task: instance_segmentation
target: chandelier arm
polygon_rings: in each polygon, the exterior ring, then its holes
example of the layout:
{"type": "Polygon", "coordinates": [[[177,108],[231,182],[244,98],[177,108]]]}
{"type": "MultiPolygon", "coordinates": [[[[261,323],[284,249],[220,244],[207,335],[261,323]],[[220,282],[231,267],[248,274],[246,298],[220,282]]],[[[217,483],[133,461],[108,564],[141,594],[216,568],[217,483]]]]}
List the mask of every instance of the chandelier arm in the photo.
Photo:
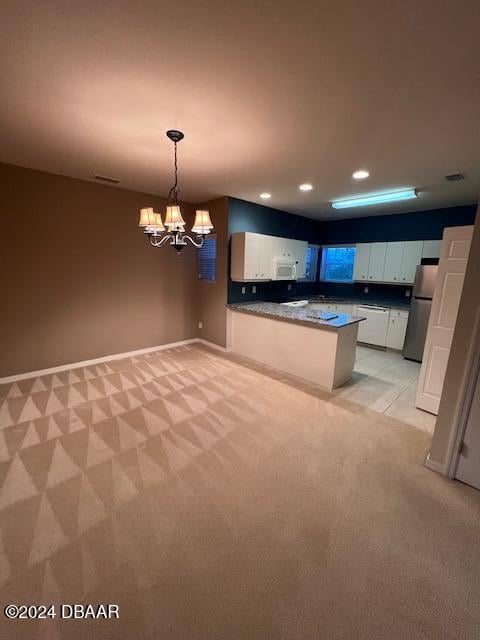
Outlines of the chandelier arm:
{"type": "Polygon", "coordinates": [[[193,238],[189,237],[191,236],[185,234],[183,237],[184,240],[188,240],[191,244],[197,248],[201,248],[203,246],[205,237],[203,236],[197,236],[199,240],[197,243],[193,238]]]}
{"type": "Polygon", "coordinates": [[[166,235],[160,238],[159,238],[158,242],[156,242],[157,238],[152,236],[149,237],[150,244],[154,247],[160,247],[173,237],[170,233],[166,235]]]}

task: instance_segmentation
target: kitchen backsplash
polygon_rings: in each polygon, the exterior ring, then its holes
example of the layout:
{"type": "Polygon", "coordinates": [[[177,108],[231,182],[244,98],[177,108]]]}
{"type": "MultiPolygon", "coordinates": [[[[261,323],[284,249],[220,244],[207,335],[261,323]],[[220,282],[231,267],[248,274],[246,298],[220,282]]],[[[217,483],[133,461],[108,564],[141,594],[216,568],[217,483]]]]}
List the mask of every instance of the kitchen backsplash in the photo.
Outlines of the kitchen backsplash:
{"type": "Polygon", "coordinates": [[[411,287],[403,287],[396,285],[351,283],[353,284],[317,282],[288,282],[242,283],[229,281],[228,302],[232,303],[245,302],[254,300],[277,301],[283,301],[304,296],[323,295],[330,297],[348,298],[352,297],[367,301],[371,299],[380,299],[393,302],[410,299],[404,294],[407,290],[411,293],[411,287]],[[256,287],[256,292],[252,294],[252,287],[256,287]],[[242,294],[242,287],[245,287],[245,294],[242,294]],[[367,286],[369,293],[364,293],[367,286]]]}

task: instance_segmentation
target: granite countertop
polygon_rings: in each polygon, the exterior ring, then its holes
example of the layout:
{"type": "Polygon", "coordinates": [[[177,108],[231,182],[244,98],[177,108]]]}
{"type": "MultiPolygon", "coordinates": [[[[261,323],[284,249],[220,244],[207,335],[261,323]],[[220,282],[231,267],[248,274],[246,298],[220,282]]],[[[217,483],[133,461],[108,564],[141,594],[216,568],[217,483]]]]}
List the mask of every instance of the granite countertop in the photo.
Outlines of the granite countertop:
{"type": "Polygon", "coordinates": [[[331,320],[322,319],[322,312],[311,310],[307,306],[301,307],[290,307],[271,302],[255,302],[253,303],[243,303],[229,304],[227,307],[234,311],[282,320],[310,326],[315,326],[319,328],[328,328],[338,329],[364,320],[366,318],[342,314],[338,314],[331,320]]]}

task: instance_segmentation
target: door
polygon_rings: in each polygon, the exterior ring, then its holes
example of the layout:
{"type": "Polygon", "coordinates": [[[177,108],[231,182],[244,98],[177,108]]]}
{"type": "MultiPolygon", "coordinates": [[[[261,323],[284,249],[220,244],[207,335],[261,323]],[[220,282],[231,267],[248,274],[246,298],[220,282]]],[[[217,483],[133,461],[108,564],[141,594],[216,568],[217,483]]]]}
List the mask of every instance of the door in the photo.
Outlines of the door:
{"type": "Polygon", "coordinates": [[[388,242],[387,246],[384,271],[382,279],[386,282],[398,283],[400,281],[400,277],[402,266],[402,262],[405,242],[388,242]]]}
{"type": "Polygon", "coordinates": [[[368,281],[368,272],[370,257],[371,243],[360,243],[356,245],[354,269],[354,280],[359,281],[368,281]]]}
{"type": "Polygon", "coordinates": [[[472,235],[473,227],[468,225],[463,227],[450,227],[445,229],[432,304],[416,398],[416,406],[437,415],[459,306],[472,235]]]}
{"type": "Polygon", "coordinates": [[[416,267],[421,263],[423,246],[423,241],[409,241],[405,243],[402,261],[402,265],[400,275],[400,282],[403,284],[410,284],[414,282],[416,270],[416,267]]]}
{"type": "Polygon", "coordinates": [[[455,477],[459,480],[480,490],[480,375],[477,375],[477,379],[469,412],[457,469],[455,477]]]}
{"type": "Polygon", "coordinates": [[[368,276],[368,281],[382,281],[384,272],[387,246],[387,243],[372,243],[371,246],[368,276]]]}

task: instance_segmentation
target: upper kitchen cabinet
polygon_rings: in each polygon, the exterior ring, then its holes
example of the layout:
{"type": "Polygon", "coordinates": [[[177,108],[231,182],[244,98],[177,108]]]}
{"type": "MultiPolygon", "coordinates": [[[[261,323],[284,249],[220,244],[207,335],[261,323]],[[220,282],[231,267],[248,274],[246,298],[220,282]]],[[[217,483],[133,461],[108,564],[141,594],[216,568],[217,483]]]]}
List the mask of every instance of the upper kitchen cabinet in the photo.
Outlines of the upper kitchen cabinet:
{"type": "Polygon", "coordinates": [[[382,281],[385,265],[387,247],[387,243],[372,243],[371,246],[368,274],[368,281],[382,281]]]}
{"type": "Polygon", "coordinates": [[[402,265],[400,273],[400,284],[413,284],[415,278],[416,268],[421,262],[422,257],[423,241],[410,241],[405,243],[405,245],[403,254],[402,265]]]}
{"type": "Polygon", "coordinates": [[[231,276],[232,280],[241,282],[258,281],[268,281],[271,277],[271,269],[270,260],[271,250],[273,243],[270,239],[272,237],[254,233],[234,233],[231,239],[231,276]]]}
{"type": "Polygon", "coordinates": [[[439,258],[440,256],[442,240],[426,240],[423,244],[422,254],[422,258],[439,258]]]}
{"type": "Polygon", "coordinates": [[[306,258],[308,243],[303,241],[248,232],[232,233],[231,244],[231,277],[233,281],[243,282],[271,280],[274,276],[274,264],[275,258],[279,259],[284,258],[292,263],[294,267],[294,278],[286,279],[300,279],[305,277],[306,267],[306,258]]]}
{"type": "Polygon", "coordinates": [[[385,262],[385,266],[383,274],[383,279],[385,282],[398,283],[400,280],[400,276],[402,268],[402,263],[404,252],[404,242],[389,242],[387,246],[385,262]]]}
{"type": "Polygon", "coordinates": [[[354,280],[359,281],[368,281],[368,275],[371,249],[372,243],[357,243],[356,246],[355,260],[354,267],[354,280]]]}
{"type": "MultiPolygon", "coordinates": [[[[389,242],[361,243],[356,245],[356,252],[354,274],[354,281],[385,282],[396,284],[413,284],[415,276],[416,268],[421,262],[424,241],[406,241],[404,242],[389,242]]],[[[429,251],[436,251],[432,247],[429,251]]]]}

